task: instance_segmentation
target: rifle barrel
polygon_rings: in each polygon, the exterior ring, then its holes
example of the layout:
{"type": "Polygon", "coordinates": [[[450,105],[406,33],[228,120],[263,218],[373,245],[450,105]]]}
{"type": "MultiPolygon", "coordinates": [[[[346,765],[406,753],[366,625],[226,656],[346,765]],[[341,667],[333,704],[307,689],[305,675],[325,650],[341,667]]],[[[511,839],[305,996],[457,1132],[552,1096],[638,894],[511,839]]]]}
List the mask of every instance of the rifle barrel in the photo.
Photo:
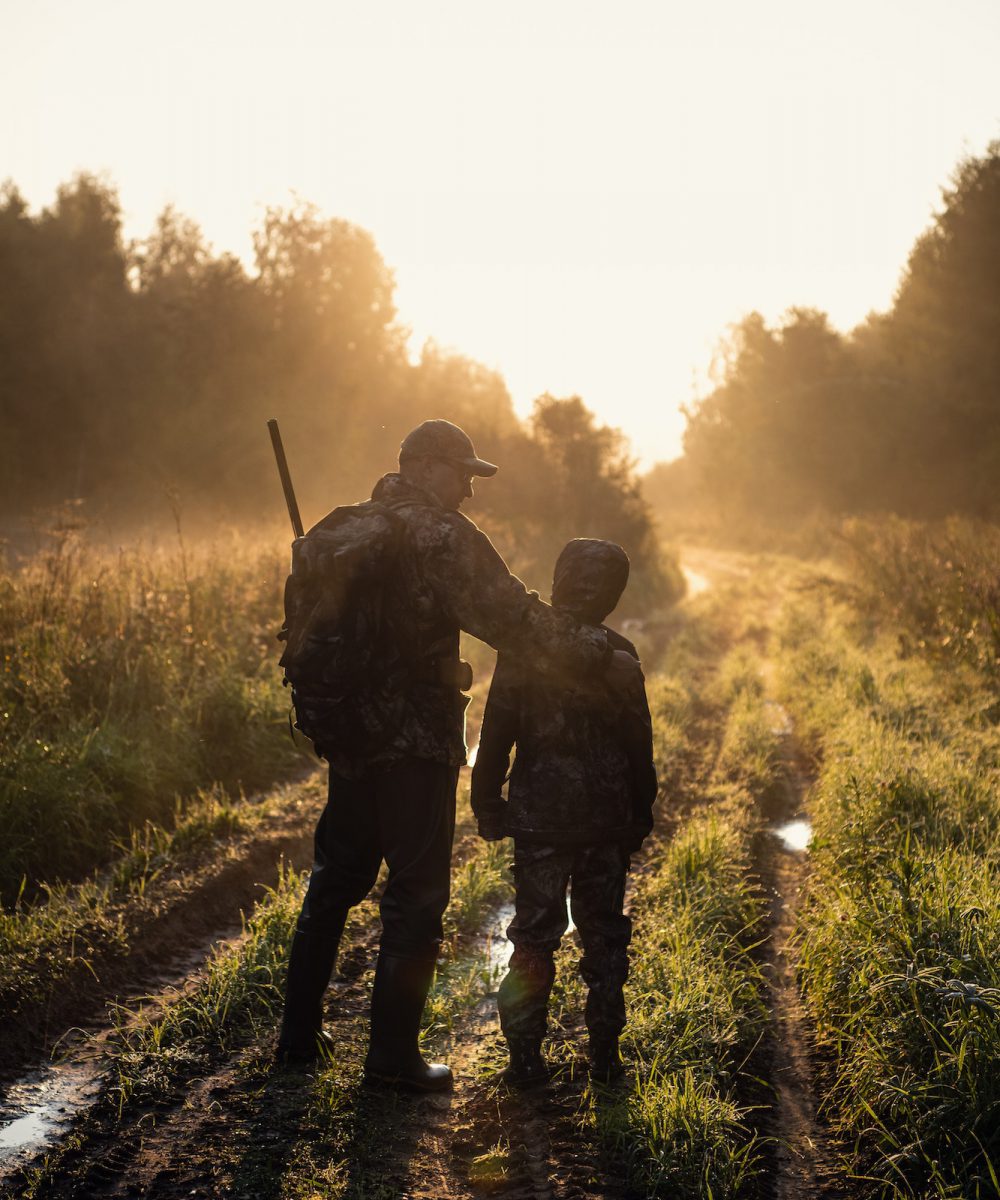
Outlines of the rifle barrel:
{"type": "Polygon", "coordinates": [[[267,421],[267,425],[270,435],[280,478],[294,534],[296,538],[304,537],[304,530],[285,455],[277,420],[273,418],[267,421]]]}

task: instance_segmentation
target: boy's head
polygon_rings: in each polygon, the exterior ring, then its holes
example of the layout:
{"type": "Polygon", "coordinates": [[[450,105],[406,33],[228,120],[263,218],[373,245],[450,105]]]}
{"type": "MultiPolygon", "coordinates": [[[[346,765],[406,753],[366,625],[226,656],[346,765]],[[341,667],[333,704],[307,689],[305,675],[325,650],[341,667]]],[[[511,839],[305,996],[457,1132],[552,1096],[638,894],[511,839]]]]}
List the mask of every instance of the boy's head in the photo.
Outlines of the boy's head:
{"type": "Polygon", "coordinates": [[[630,560],[622,547],[610,541],[578,537],[564,547],[555,564],[552,594],[552,605],[568,610],[587,623],[600,624],[616,606],[628,581],[630,560]]]}

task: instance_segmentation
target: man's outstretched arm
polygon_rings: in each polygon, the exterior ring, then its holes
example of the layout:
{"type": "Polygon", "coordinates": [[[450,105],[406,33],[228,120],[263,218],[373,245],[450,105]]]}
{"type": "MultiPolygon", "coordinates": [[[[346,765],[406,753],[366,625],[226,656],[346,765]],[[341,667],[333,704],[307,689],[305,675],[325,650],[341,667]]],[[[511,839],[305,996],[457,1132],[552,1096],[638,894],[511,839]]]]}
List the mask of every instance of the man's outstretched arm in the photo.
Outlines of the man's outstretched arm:
{"type": "Polygon", "coordinates": [[[461,628],[503,652],[509,652],[546,674],[568,671],[575,675],[606,675],[615,690],[641,675],[637,664],[625,651],[613,651],[602,629],[577,623],[568,613],[551,608],[512,574],[490,541],[472,522],[456,514],[449,523],[445,541],[429,549],[423,560],[428,579],[442,605],[461,628]]]}

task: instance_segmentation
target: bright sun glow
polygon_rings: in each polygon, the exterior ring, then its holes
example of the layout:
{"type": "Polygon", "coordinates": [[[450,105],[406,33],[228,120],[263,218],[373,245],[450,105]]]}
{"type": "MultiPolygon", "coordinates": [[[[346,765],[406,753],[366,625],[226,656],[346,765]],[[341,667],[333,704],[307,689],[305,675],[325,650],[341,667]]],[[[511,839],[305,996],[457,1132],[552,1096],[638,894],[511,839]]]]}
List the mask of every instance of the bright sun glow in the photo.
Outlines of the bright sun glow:
{"type": "Polygon", "coordinates": [[[249,232],[267,203],[288,204],[294,193],[370,229],[398,281],[397,304],[416,351],[427,336],[502,370],[521,412],[540,392],[579,393],[602,419],[625,428],[644,463],[677,454],[683,421],[678,408],[704,383],[714,345],[727,324],[755,307],[772,319],[793,303],[824,308],[842,329],[889,303],[912,240],[924,226],[957,159],[1000,134],[1000,7],[990,0],[958,0],[947,9],[923,0],[850,0],[834,8],[792,0],[755,4],[711,0],[700,5],[521,0],[501,6],[459,0],[444,3],[224,0],[37,2],[6,8],[0,167],[37,207],[77,168],[106,172],[120,187],[129,236],[143,236],[168,200],[199,222],[215,245],[250,258],[249,232]]]}

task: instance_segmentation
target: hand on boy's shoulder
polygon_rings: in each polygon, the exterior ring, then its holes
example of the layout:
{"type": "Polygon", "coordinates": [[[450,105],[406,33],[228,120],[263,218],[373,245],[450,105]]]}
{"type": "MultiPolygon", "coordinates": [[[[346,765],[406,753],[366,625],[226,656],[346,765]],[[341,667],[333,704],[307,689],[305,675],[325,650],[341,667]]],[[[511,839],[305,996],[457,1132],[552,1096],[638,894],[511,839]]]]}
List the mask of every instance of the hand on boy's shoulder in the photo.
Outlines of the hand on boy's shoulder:
{"type": "Polygon", "coordinates": [[[605,678],[607,683],[615,693],[626,698],[644,690],[644,678],[638,653],[634,645],[627,639],[613,630],[603,627],[607,633],[609,646],[613,652],[613,660],[605,678]]]}
{"type": "Polygon", "coordinates": [[[615,694],[626,698],[644,688],[644,678],[638,653],[635,647],[627,638],[604,626],[599,626],[606,635],[611,652],[604,674],[586,675],[565,667],[553,670],[540,671],[535,663],[520,655],[501,653],[498,658],[490,694],[501,700],[525,687],[595,696],[606,695],[609,688],[615,694]]]}
{"type": "Polygon", "coordinates": [[[604,675],[604,680],[613,692],[626,694],[635,688],[636,684],[642,680],[641,664],[637,658],[624,649],[614,649],[612,654],[610,663],[604,675]]]}
{"type": "Polygon", "coordinates": [[[606,626],[601,626],[606,634],[609,645],[613,651],[621,650],[626,652],[633,658],[641,663],[639,654],[634,644],[626,637],[614,630],[606,626]]]}

